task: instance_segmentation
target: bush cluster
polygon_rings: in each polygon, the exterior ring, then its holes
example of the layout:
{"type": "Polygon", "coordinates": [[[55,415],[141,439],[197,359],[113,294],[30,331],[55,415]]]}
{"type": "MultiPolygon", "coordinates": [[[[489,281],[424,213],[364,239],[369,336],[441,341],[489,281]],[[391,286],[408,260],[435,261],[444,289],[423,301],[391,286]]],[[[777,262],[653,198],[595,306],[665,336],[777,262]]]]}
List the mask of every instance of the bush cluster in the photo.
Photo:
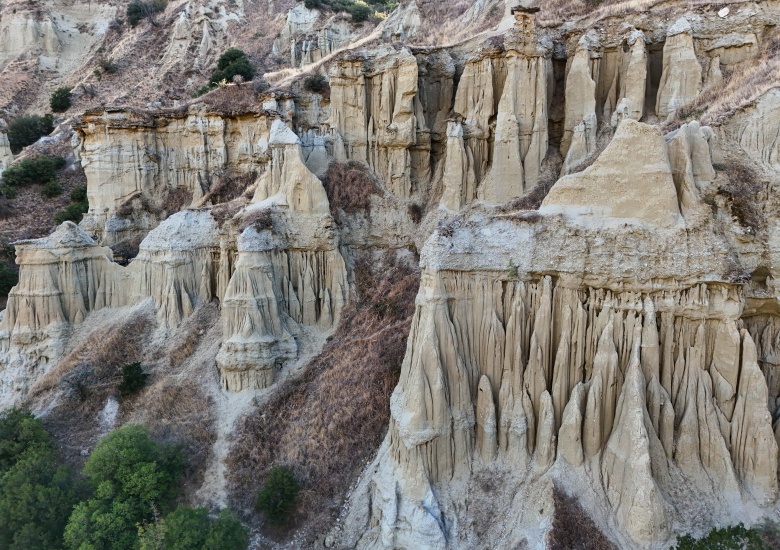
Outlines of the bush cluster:
{"type": "Polygon", "coordinates": [[[53,112],[65,112],[71,105],[71,94],[72,88],[68,87],[60,87],[55,90],[50,99],[50,106],[53,112]]]}
{"type": "Polygon", "coordinates": [[[255,70],[250,63],[245,53],[241,50],[237,48],[230,48],[219,57],[217,64],[217,68],[212,74],[209,81],[211,85],[215,85],[223,81],[232,82],[235,76],[241,76],[245,81],[249,81],[253,79],[255,75],[255,70]]]}
{"type": "Polygon", "coordinates": [[[755,529],[748,529],[741,523],[735,526],[730,526],[719,529],[713,529],[707,536],[700,539],[695,539],[689,535],[678,538],[675,548],[678,550],[706,550],[719,549],[750,550],[769,550],[770,546],[766,545],[759,531],[755,529]]]}
{"type": "Polygon", "coordinates": [[[42,155],[35,158],[24,159],[20,162],[7,168],[2,175],[2,183],[6,190],[6,194],[11,195],[15,194],[14,188],[24,187],[33,184],[44,184],[43,194],[49,197],[60,195],[63,190],[57,181],[57,171],[65,165],[65,160],[61,157],[53,157],[42,155]]]}
{"type": "Polygon", "coordinates": [[[71,509],[77,501],[78,494],[72,473],[62,465],[56,454],[54,446],[42,423],[28,411],[20,409],[11,409],[0,415],[0,548],[15,549],[53,549],[61,547],[61,541],[71,509]]]}
{"type": "Polygon", "coordinates": [[[294,507],[297,496],[300,489],[299,483],[291,469],[282,465],[274,465],[271,469],[262,490],[258,493],[256,504],[257,508],[265,513],[272,523],[281,524],[286,522],[290,513],[294,507]]]}
{"type": "Polygon", "coordinates": [[[14,154],[18,154],[23,148],[34,143],[40,138],[49,134],[53,131],[54,127],[53,115],[47,114],[42,117],[38,115],[23,115],[11,121],[8,125],[7,134],[11,150],[14,154]]]}
{"type": "Polygon", "coordinates": [[[154,24],[154,15],[165,10],[167,4],[166,0],[151,0],[145,1],[133,0],[128,5],[126,11],[127,19],[131,26],[135,27],[144,19],[148,19],[154,24]]]}
{"type": "Polygon", "coordinates": [[[137,362],[124,365],[122,369],[122,379],[118,387],[119,392],[123,396],[127,396],[132,395],[140,391],[145,386],[148,375],[143,369],[140,363],[137,362]]]}
{"type": "Polygon", "coordinates": [[[153,440],[145,427],[131,424],[121,427],[100,440],[81,471],[83,482],[63,465],[43,424],[27,410],[13,409],[0,414],[0,548],[12,550],[42,549],[49,550],[64,548],[68,550],[102,549],[123,550],[191,549],[196,550],[245,550],[249,543],[248,533],[232,511],[224,510],[212,519],[205,509],[173,508],[180,493],[184,459],[178,446],[160,444],[153,440]]]}
{"type": "Polygon", "coordinates": [[[305,6],[310,9],[317,9],[328,8],[335,12],[344,12],[349,13],[354,22],[360,22],[365,21],[377,11],[388,12],[393,10],[397,5],[397,0],[369,0],[365,2],[358,0],[304,0],[305,6]]]}
{"type": "Polygon", "coordinates": [[[81,186],[74,189],[70,195],[71,203],[62,210],[55,214],[54,220],[58,225],[66,221],[71,221],[78,224],[82,218],[84,213],[88,211],[88,203],[86,187],[81,186]]]}
{"type": "Polygon", "coordinates": [[[307,77],[304,81],[303,86],[305,90],[316,93],[321,93],[328,88],[328,84],[327,80],[324,75],[319,74],[315,74],[307,77]]]}

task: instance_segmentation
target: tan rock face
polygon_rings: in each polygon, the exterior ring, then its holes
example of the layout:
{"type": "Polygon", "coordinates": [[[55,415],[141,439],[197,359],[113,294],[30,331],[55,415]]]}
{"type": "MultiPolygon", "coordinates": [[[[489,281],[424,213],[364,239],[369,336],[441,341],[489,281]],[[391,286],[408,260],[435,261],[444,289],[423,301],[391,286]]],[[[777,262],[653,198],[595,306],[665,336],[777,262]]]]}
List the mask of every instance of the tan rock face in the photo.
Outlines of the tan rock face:
{"type": "Polygon", "coordinates": [[[227,167],[247,174],[260,166],[267,148],[270,131],[270,120],[249,115],[233,118],[197,113],[186,114],[173,118],[139,116],[127,111],[107,111],[95,115],[85,114],[78,129],[81,138],[80,157],[87,179],[90,210],[81,225],[88,231],[112,245],[134,231],[142,236],[159,222],[159,216],[148,216],[140,225],[131,223],[129,229],[119,220],[112,220],[120,206],[131,203],[134,198],[144,203],[147,210],[166,215],[166,199],[174,192],[183,193],[195,201],[204,195],[210,185],[213,171],[227,167]]]}
{"type": "Polygon", "coordinates": [[[334,148],[334,157],[338,160],[356,160],[366,162],[386,183],[389,189],[396,195],[403,198],[410,198],[418,193],[419,184],[412,178],[412,160],[410,148],[417,143],[418,132],[425,132],[425,119],[418,119],[414,103],[418,81],[417,60],[407,49],[375,60],[385,66],[380,72],[369,71],[362,61],[350,61],[339,63],[330,75],[332,109],[329,124],[336,133],[337,144],[334,148]]]}
{"type": "Polygon", "coordinates": [[[609,145],[592,165],[580,173],[563,177],[555,184],[542,204],[542,211],[550,213],[560,212],[573,217],[600,220],[611,218],[642,221],[662,226],[671,226],[679,221],[679,209],[677,195],[663,138],[658,130],[650,126],[626,118],[621,124],[609,145]]]}
{"type": "Polygon", "coordinates": [[[663,71],[656,101],[656,114],[659,118],[664,119],[678,108],[689,102],[701,91],[702,77],[702,68],[695,55],[691,27],[686,19],[681,18],[669,29],[664,47],[663,71]]]}

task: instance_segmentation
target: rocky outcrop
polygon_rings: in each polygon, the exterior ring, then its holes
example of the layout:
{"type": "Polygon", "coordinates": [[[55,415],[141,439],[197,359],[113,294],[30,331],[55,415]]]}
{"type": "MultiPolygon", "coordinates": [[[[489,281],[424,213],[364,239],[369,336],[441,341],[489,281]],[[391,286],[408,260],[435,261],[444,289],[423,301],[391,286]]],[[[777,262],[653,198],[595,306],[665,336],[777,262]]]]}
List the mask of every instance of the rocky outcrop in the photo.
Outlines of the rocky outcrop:
{"type": "Polygon", "coordinates": [[[547,83],[551,69],[548,58],[540,56],[527,58],[510,52],[505,59],[506,76],[497,109],[495,135],[491,169],[478,189],[478,198],[490,204],[501,204],[534,187],[540,176],[541,164],[547,152],[548,140],[547,126],[548,122],[547,109],[548,96],[547,83]]]}
{"type": "Polygon", "coordinates": [[[270,145],[272,159],[267,170],[260,179],[252,204],[244,214],[243,220],[262,219],[243,230],[238,240],[235,268],[222,298],[223,343],[217,358],[222,388],[233,391],[268,387],[274,380],[275,372],[287,362],[298,357],[298,342],[307,326],[325,332],[335,327],[349,291],[345,263],[338,249],[338,241],[325,192],[319,179],[305,167],[301,158],[300,143],[296,135],[277,119],[272,125],[270,145]]]}
{"type": "Polygon", "coordinates": [[[79,155],[88,181],[87,190],[90,208],[81,226],[107,245],[126,239],[144,235],[159,223],[160,219],[172,213],[169,199],[184,197],[185,205],[201,198],[209,189],[213,172],[221,168],[247,174],[264,164],[270,129],[270,120],[250,114],[229,118],[204,112],[176,113],[166,116],[118,110],[89,113],[83,117],[77,130],[81,139],[79,155]]]}
{"type": "MultiPolygon", "coordinates": [[[[421,183],[413,167],[411,148],[417,144],[418,134],[426,134],[425,119],[414,102],[418,89],[418,72],[416,59],[407,49],[375,58],[370,70],[365,60],[347,60],[338,63],[330,74],[331,98],[331,114],[329,125],[334,133],[333,155],[338,160],[355,160],[366,162],[386,183],[389,190],[400,198],[410,198],[419,194],[421,183]]],[[[426,169],[430,160],[424,159],[418,163],[426,169]]]]}
{"type": "Polygon", "coordinates": [[[566,165],[572,167],[586,159],[596,149],[596,138],[598,127],[596,113],[596,84],[591,75],[589,50],[587,41],[583,38],[579,44],[568,68],[565,91],[565,109],[564,132],[561,144],[561,152],[565,159],[566,165]]]}
{"type": "Polygon", "coordinates": [[[20,267],[19,283],[9,293],[7,306],[0,319],[0,352],[3,356],[3,366],[0,387],[0,398],[7,402],[23,397],[28,385],[34,378],[42,375],[61,354],[72,327],[82,322],[91,311],[109,304],[121,306],[128,295],[120,292],[113,293],[110,282],[119,267],[111,262],[111,249],[99,246],[72,222],[66,222],[47,238],[16,242],[16,260],[20,267]]]}
{"type": "MultiPolygon", "coordinates": [[[[429,239],[421,258],[425,267],[401,377],[392,399],[390,429],[384,444],[388,456],[374,465],[369,480],[358,487],[370,503],[368,529],[353,534],[358,548],[378,544],[443,547],[452,542],[470,540],[470,510],[458,505],[464,487],[473,487],[482,468],[505,472],[506,490],[494,493],[520,525],[539,525],[535,499],[511,499],[512,494],[541,494],[550,483],[567,484],[601,525],[615,525],[620,547],[647,548],[664,543],[678,527],[706,517],[705,523],[729,522],[753,506],[766,506],[778,497],[778,450],[768,403],[776,403],[779,384],[761,375],[754,337],[742,327],[744,296],[726,260],[728,245],[702,213],[701,194],[715,179],[710,150],[713,131],[692,121],[665,138],[653,127],[625,117],[612,140],[590,168],[557,181],[536,216],[503,216],[473,209],[464,221],[429,239]],[[419,502],[426,513],[414,511],[419,502]]],[[[509,545],[513,535],[501,534],[492,542],[509,545]]],[[[768,333],[758,346],[774,341],[768,333]]],[[[451,130],[450,143],[461,137],[451,130]]]]}
{"type": "Polygon", "coordinates": [[[701,92],[702,80],[702,68],[695,54],[690,23],[683,17],[668,29],[663,56],[663,69],[656,102],[656,115],[663,120],[675,112],[675,110],[693,100],[701,92]]]}
{"type": "Polygon", "coordinates": [[[612,141],[593,164],[582,172],[561,178],[552,188],[542,205],[541,211],[548,213],[560,212],[580,219],[588,218],[592,222],[603,223],[612,218],[630,222],[640,220],[644,222],[667,227],[678,222],[680,213],[678,199],[663,137],[654,127],[627,119],[620,124],[612,141]],[[643,144],[640,149],[635,146],[639,143],[643,144]]]}

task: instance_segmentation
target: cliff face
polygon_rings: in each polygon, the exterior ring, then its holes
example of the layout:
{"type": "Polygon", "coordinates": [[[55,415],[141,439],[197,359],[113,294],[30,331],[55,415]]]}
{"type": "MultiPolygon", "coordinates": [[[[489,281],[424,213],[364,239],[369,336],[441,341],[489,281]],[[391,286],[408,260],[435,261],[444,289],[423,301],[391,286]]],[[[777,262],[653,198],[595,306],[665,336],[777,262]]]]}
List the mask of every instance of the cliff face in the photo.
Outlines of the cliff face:
{"type": "MultiPolygon", "coordinates": [[[[541,24],[549,14],[510,9],[492,31],[446,47],[413,46],[410,35],[439,8],[413,2],[403,5],[380,26],[396,40],[380,47],[367,41],[327,58],[362,32],[301,5],[290,11],[273,44],[296,67],[316,62],[329,81],[329,95],[307,91],[295,74],[252,105],[217,110],[206,101],[168,110],[108,109],[89,111],[78,120],[78,154],[87,177],[90,209],[79,227],[67,222],[48,238],[17,243],[21,277],[0,320],[0,403],[21,402],[40,377],[59,372],[90,319],[138,306],[155,310],[154,342],[180,334],[211,303],[221,317],[201,358],[215,374],[209,390],[229,404],[234,395],[256,397],[258,416],[269,393],[284,390],[332,336],[346,307],[355,306],[358,259],[390,251],[405,259],[420,251],[421,284],[384,443],[350,495],[341,525],[326,538],[339,547],[448,548],[545,546],[552,522],[554,489],[572,495],[609,539],[624,548],[665,548],[675,534],[764,517],[777,502],[780,381],[778,371],[777,247],[780,97],[765,79],[775,72],[773,27],[780,17],[775,5],[741,5],[728,16],[671,6],[664,19],[609,4],[566,25],[541,24]],[[136,257],[125,266],[112,261],[118,244],[140,241],[136,257]],[[727,96],[742,79],[762,93],[727,96]]],[[[482,21],[485,3],[452,18],[482,21]]],[[[229,447],[234,410],[219,440],[229,447]]],[[[227,450],[212,457],[218,473],[227,450]]],[[[161,376],[169,366],[150,356],[161,376]]]]}
{"type": "Polygon", "coordinates": [[[535,216],[475,215],[449,234],[435,233],[422,253],[423,279],[399,385],[392,396],[390,431],[368,486],[371,513],[367,531],[357,545],[446,547],[457,539],[465,547],[477,542],[470,527],[473,516],[460,497],[478,476],[508,472],[496,498],[505,499],[518,530],[490,536],[491,543],[501,547],[522,532],[535,544],[530,526],[541,520],[536,499],[512,499],[512,494],[543,495],[555,484],[570,488],[602,524],[616,527],[622,547],[655,547],[677,528],[701,521],[700,513],[717,523],[733,522],[735,498],[766,506],[777,500],[777,444],[773,433],[774,394],[769,394],[749,327],[757,320],[741,318],[745,296],[726,262],[728,246],[700,215],[700,203],[682,198],[683,193],[697,194],[702,181],[677,192],[669,159],[674,157],[675,139],[667,146],[654,128],[624,119],[612,141],[589,169],[558,180],[535,216]],[[615,165],[613,155],[633,151],[634,157],[615,165]],[[698,205],[681,215],[677,202],[698,205]]]}

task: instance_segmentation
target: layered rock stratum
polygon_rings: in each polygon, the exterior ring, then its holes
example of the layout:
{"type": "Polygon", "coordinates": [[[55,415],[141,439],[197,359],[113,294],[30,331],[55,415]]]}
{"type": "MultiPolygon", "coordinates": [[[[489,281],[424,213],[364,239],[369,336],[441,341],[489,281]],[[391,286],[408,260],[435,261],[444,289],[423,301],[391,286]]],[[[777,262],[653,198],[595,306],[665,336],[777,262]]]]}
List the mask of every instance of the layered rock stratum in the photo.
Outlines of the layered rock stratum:
{"type": "MultiPolygon", "coordinates": [[[[60,120],[75,130],[74,154],[86,177],[89,209],[79,226],[67,221],[47,236],[15,243],[20,278],[0,316],[0,407],[23,403],[55,421],[69,405],[71,381],[88,364],[85,343],[124,318],[142,321],[149,337],[137,350],[163,385],[195,372],[205,408],[221,417],[195,502],[246,507],[241,486],[227,469],[251,435],[240,427],[260,422],[264,433],[274,433],[273,402],[303,400],[343,343],[356,374],[367,372],[354,350],[382,342],[382,326],[356,325],[360,310],[395,319],[403,309],[361,284],[366,271],[392,279],[401,267],[421,275],[404,352],[380,360],[398,379],[375,435],[383,442],[343,468],[351,475],[323,524],[302,519],[289,539],[272,542],[257,522],[257,547],[420,548],[551,548],[556,491],[575,498],[605,538],[620,548],[667,548],[680,533],[704,534],[713,527],[772,518],[778,505],[780,418],[780,321],[777,230],[780,223],[780,40],[777,2],[728,2],[728,6],[671,2],[537,3],[540,9],[490,2],[439,4],[410,0],[382,18],[358,26],[343,16],[299,4],[210,10],[194,0],[166,10],[150,82],[159,88],[158,105],[138,106],[150,87],[102,91],[105,106],[88,105],[60,120]],[[265,34],[252,59],[275,59],[266,91],[249,84],[231,84],[195,100],[175,94],[193,83],[175,71],[185,65],[204,71],[220,45],[240,44],[236,29],[261,28],[265,34]],[[314,72],[327,79],[327,90],[316,92],[303,83],[314,72]]],[[[71,20],[18,14],[0,21],[4,73],[34,53],[39,72],[49,67],[63,81],[90,78],[74,56],[101,43],[127,56],[142,37],[134,30],[121,42],[99,42],[108,5],[95,8],[95,31],[81,41],[63,42],[61,27],[71,20]]],[[[283,434],[289,460],[311,460],[290,430],[283,434]]],[[[335,441],[339,410],[322,410],[331,420],[317,438],[335,441]]],[[[340,392],[360,394],[360,376],[340,392]]]]}

